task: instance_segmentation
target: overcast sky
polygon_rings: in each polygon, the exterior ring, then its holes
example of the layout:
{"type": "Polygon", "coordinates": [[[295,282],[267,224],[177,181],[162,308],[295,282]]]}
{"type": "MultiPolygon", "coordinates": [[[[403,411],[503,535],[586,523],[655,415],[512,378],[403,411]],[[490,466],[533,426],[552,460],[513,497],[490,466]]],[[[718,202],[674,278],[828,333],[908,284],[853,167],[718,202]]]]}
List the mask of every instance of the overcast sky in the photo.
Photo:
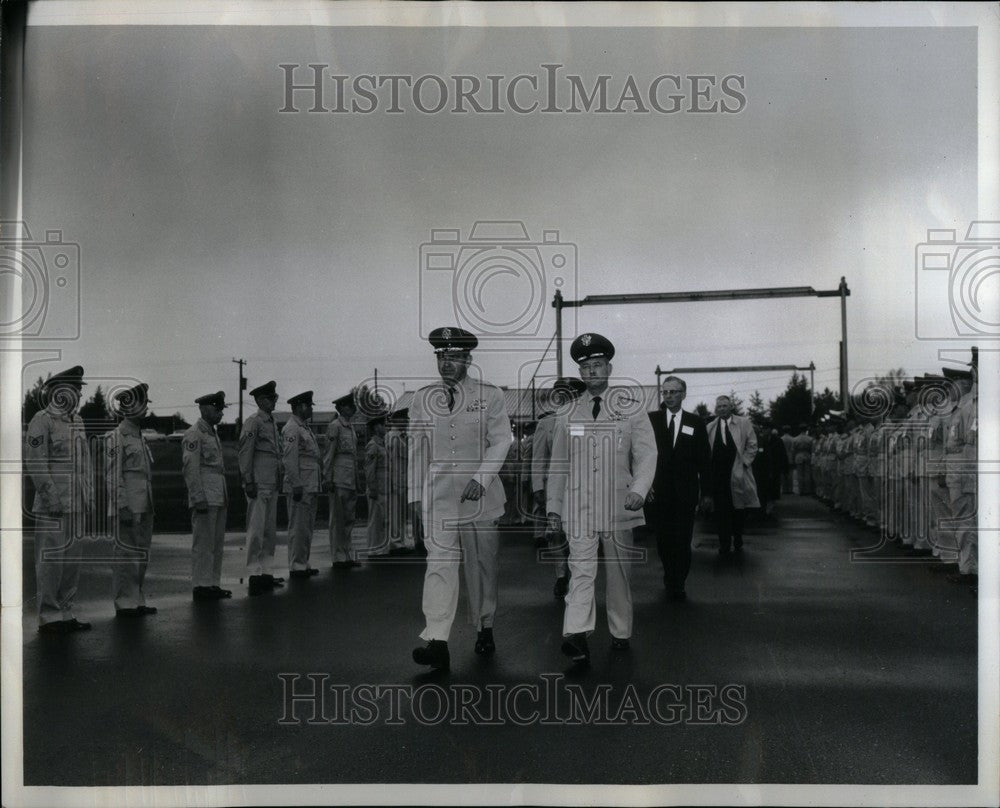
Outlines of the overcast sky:
{"type": "MultiPolygon", "coordinates": [[[[974,29],[613,29],[46,27],[29,29],[26,61],[25,212],[35,239],[56,228],[81,248],[81,337],[64,345],[60,361],[27,369],[28,383],[47,370],[80,363],[95,377],[133,376],[149,381],[156,413],[195,415],[194,397],[220,388],[237,396],[235,356],[247,359],[250,387],[274,378],[283,397],[313,388],[321,405],[371,374],[410,390],[434,370],[427,328],[457,322],[449,273],[421,266],[421,249],[435,228],[458,228],[463,242],[476,220],[521,220],[534,241],[554,229],[563,248],[540,248],[544,280],[540,341],[511,340],[477,357],[487,380],[513,386],[528,380],[554,327],[552,255],[570,256],[561,276],[567,298],[613,293],[804,285],[833,290],[847,276],[851,383],[901,365],[912,373],[939,369],[938,342],[916,339],[914,249],[931,227],[964,230],[976,214],[976,42],[974,29]],[[543,64],[556,63],[590,83],[607,73],[613,104],[629,75],[643,88],[660,74],[742,75],[746,102],[740,113],[610,114],[423,114],[410,106],[402,113],[284,114],[284,63],[326,63],[337,74],[477,75],[544,75],[543,64]]],[[[581,308],[567,312],[567,334],[598,330],[617,344],[616,372],[651,384],[655,366],[817,363],[817,386],[836,388],[840,312],[835,299],[793,300],[581,308]]],[[[689,405],[731,389],[772,398],[786,386],[788,374],[691,378],[689,405]]],[[[484,304],[503,320],[528,297],[523,276],[488,276],[484,304]]],[[[949,331],[946,301],[938,299],[931,325],[949,331]]]]}

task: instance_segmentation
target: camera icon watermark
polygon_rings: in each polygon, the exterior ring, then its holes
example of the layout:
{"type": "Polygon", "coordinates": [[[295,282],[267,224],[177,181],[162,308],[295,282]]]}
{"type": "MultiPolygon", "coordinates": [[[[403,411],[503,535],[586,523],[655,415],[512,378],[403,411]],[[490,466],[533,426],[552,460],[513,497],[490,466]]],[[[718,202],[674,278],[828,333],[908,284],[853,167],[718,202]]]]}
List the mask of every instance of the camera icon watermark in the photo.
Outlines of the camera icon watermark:
{"type": "MultiPolygon", "coordinates": [[[[430,240],[419,247],[420,292],[419,325],[421,337],[442,324],[456,324],[476,334],[482,342],[501,341],[510,345],[512,340],[520,347],[545,347],[555,329],[545,329],[546,313],[557,290],[570,299],[576,295],[578,270],[577,245],[562,239],[559,230],[543,229],[540,239],[533,239],[523,221],[475,221],[466,239],[458,228],[432,229],[430,240]]],[[[575,331],[575,322],[564,322],[564,329],[575,331]]]]}
{"type": "Polygon", "coordinates": [[[34,340],[70,340],[79,338],[81,318],[80,278],[81,254],[79,243],[64,241],[61,230],[46,230],[44,240],[34,240],[25,222],[3,221],[0,225],[0,288],[5,299],[14,300],[15,287],[20,286],[20,303],[0,311],[0,339],[16,338],[34,340]]]}
{"type": "Polygon", "coordinates": [[[948,229],[929,229],[926,242],[917,244],[915,254],[915,318],[917,339],[935,339],[1000,338],[1000,221],[975,221],[970,224],[964,239],[958,239],[956,231],[948,229]],[[942,309],[947,302],[947,313],[942,309]]]}

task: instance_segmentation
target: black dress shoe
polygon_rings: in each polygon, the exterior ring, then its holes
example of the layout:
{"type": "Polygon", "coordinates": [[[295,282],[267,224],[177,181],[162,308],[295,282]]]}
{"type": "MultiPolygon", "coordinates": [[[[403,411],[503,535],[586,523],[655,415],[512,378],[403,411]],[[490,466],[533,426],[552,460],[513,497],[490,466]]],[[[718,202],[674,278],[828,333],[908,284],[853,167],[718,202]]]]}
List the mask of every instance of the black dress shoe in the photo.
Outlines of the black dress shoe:
{"type": "Polygon", "coordinates": [[[561,650],[563,654],[571,658],[574,663],[579,664],[589,664],[590,656],[586,635],[582,633],[576,633],[565,638],[561,646],[561,650]]]}
{"type": "Polygon", "coordinates": [[[291,570],[289,574],[291,579],[307,579],[312,576],[310,576],[310,572],[307,570],[291,570]]]}
{"type": "Polygon", "coordinates": [[[80,621],[75,618],[72,618],[63,622],[67,625],[66,632],[86,631],[91,629],[91,624],[89,623],[80,621]]]}
{"type": "Polygon", "coordinates": [[[687,600],[686,591],[682,588],[680,589],[668,589],[668,600],[675,602],[682,602],[687,600]]]}
{"type": "Polygon", "coordinates": [[[495,645],[492,628],[487,627],[482,629],[478,632],[477,639],[474,647],[474,651],[477,655],[489,657],[495,653],[495,645]]]}
{"type": "Polygon", "coordinates": [[[224,589],[217,585],[215,585],[210,588],[216,593],[217,598],[221,599],[226,598],[230,598],[232,594],[231,590],[224,589]]]}
{"type": "Polygon", "coordinates": [[[68,621],[58,620],[60,621],[53,621],[39,625],[38,630],[39,634],[66,634],[71,630],[68,626],[68,621]]]}
{"type": "Polygon", "coordinates": [[[617,650],[628,650],[630,646],[630,642],[628,638],[616,638],[612,637],[611,644],[612,649],[617,650]]]}
{"type": "Polygon", "coordinates": [[[554,598],[558,600],[564,600],[568,592],[569,579],[568,574],[557,578],[554,585],[553,592],[554,598]]]}
{"type": "Polygon", "coordinates": [[[252,597],[261,595],[272,591],[272,586],[263,575],[253,575],[249,577],[248,594],[252,597]]]}
{"type": "Polygon", "coordinates": [[[263,576],[267,585],[273,589],[276,588],[280,588],[284,586],[285,582],[283,578],[276,577],[272,575],[266,574],[263,576]]]}
{"type": "Polygon", "coordinates": [[[315,576],[319,574],[319,570],[316,568],[311,568],[311,567],[307,569],[307,572],[309,576],[315,576]]]}
{"type": "Polygon", "coordinates": [[[332,563],[332,569],[349,569],[352,567],[352,563],[348,560],[343,561],[337,561],[332,563]]]}
{"type": "Polygon", "coordinates": [[[134,607],[130,608],[116,608],[115,614],[116,618],[132,618],[141,616],[143,614],[139,607],[134,607]]]}
{"type": "Polygon", "coordinates": [[[192,591],[194,600],[218,600],[219,596],[213,587],[195,586],[192,591]]]}
{"type": "Polygon", "coordinates": [[[437,670],[448,669],[450,664],[450,657],[447,642],[438,640],[430,640],[425,647],[419,647],[413,650],[412,657],[417,664],[430,666],[433,669],[437,670]]]}
{"type": "Polygon", "coordinates": [[[138,609],[141,615],[150,615],[158,613],[158,608],[146,605],[142,605],[138,607],[138,609]]]}
{"type": "Polygon", "coordinates": [[[360,562],[355,559],[351,559],[351,560],[347,562],[348,566],[348,567],[352,568],[361,567],[362,565],[360,562]]]}

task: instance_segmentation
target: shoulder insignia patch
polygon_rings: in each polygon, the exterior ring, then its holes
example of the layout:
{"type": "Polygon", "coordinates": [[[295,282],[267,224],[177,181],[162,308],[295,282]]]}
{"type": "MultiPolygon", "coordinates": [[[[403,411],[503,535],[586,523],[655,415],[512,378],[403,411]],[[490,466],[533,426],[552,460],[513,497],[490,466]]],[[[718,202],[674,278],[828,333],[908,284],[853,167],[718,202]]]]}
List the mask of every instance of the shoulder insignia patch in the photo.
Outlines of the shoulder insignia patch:
{"type": "Polygon", "coordinates": [[[29,435],[28,441],[29,445],[35,448],[39,447],[43,444],[44,440],[44,436],[30,437],[29,435]]]}
{"type": "Polygon", "coordinates": [[[188,451],[196,451],[198,448],[198,441],[192,439],[184,442],[184,448],[188,451]]]}
{"type": "Polygon", "coordinates": [[[295,442],[296,441],[296,437],[294,434],[290,434],[285,437],[285,441],[290,444],[295,442]]]}

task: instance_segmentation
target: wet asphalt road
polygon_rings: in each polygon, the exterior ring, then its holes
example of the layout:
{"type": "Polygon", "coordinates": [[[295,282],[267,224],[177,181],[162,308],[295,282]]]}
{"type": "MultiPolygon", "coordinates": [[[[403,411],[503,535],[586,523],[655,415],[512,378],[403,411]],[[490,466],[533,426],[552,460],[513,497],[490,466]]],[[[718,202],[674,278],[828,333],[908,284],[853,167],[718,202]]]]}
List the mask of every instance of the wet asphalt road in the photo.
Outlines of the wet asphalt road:
{"type": "Polygon", "coordinates": [[[849,551],[878,543],[876,537],[810,499],[789,496],[778,504],[779,521],[750,528],[742,564],[717,565],[712,536],[699,525],[686,604],[666,602],[653,544],[640,544],[651,556],[634,567],[635,634],[628,652],[612,652],[601,602],[590,670],[571,671],[559,652],[562,606],[551,597],[552,567],[538,562],[530,538],[515,532],[503,538],[496,658],[476,658],[463,595],[451,641],[452,667],[448,674],[424,674],[409,658],[421,627],[422,564],[411,559],[332,572],[325,530],[317,531],[313,559],[321,574],[264,597],[249,598],[240,583],[243,534],[228,535],[223,584],[234,590],[233,600],[195,605],[189,595],[190,537],[175,534],[155,536],[147,591],[159,614],[140,620],[113,619],[107,564],[85,564],[79,600],[81,617],[93,622],[93,631],[62,637],[37,635],[30,540],[25,543],[24,692],[25,785],[124,785],[413,782],[656,783],[970,783],[976,780],[976,599],[969,588],[948,582],[925,564],[900,561],[891,545],[853,562],[849,551]],[[288,694],[309,692],[317,681],[326,701],[291,702],[288,694]]]}

